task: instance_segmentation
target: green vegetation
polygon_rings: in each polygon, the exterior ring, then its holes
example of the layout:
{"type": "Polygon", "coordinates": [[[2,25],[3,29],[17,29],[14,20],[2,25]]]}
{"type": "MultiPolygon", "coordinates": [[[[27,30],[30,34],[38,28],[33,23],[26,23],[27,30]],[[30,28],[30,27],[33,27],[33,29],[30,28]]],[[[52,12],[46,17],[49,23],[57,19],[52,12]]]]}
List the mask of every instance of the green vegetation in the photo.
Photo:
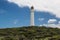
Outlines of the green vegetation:
{"type": "Polygon", "coordinates": [[[27,26],[29,27],[24,27],[16,28],[12,28],[0,29],[0,40],[60,40],[60,29],[56,28],[44,27],[45,26],[40,27],[38,26],[27,26]]]}

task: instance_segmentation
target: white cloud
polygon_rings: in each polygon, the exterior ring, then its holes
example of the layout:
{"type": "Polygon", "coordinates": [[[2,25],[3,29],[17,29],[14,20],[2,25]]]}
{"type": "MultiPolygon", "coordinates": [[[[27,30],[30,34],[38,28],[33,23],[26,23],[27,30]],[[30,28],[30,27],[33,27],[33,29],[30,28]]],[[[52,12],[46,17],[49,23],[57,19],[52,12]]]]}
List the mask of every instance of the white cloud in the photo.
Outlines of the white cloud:
{"type": "Polygon", "coordinates": [[[58,21],[55,19],[49,19],[47,24],[42,24],[42,26],[50,27],[55,28],[60,28],[60,22],[59,20],[58,24],[54,24],[58,21]]]}
{"type": "Polygon", "coordinates": [[[37,20],[42,21],[44,20],[44,18],[40,18],[37,20]]]}
{"type": "Polygon", "coordinates": [[[60,20],[58,23],[60,24],[60,20]]]}
{"type": "Polygon", "coordinates": [[[56,17],[60,18],[60,0],[7,0],[10,2],[16,3],[18,6],[23,7],[28,6],[29,8],[33,5],[35,9],[35,10],[40,11],[47,11],[52,12],[55,16],[56,14],[56,17]]]}
{"type": "Polygon", "coordinates": [[[43,26],[55,28],[60,28],[60,24],[43,24],[43,26]]]}
{"type": "Polygon", "coordinates": [[[44,25],[40,25],[38,26],[42,26],[44,25]]]}
{"type": "Polygon", "coordinates": [[[17,24],[18,22],[18,20],[14,20],[13,24],[17,24]]]}
{"type": "Polygon", "coordinates": [[[49,19],[48,22],[50,24],[56,23],[58,21],[55,19],[49,19]]]}

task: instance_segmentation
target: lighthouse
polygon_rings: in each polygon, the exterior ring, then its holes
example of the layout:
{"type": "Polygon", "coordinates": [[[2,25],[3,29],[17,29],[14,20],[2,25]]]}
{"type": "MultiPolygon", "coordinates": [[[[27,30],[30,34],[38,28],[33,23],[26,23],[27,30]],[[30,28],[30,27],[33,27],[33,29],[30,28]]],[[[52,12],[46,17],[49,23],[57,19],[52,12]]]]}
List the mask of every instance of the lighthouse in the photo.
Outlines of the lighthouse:
{"type": "Polygon", "coordinates": [[[35,7],[31,6],[31,16],[30,25],[33,26],[34,26],[34,8],[35,7]]]}

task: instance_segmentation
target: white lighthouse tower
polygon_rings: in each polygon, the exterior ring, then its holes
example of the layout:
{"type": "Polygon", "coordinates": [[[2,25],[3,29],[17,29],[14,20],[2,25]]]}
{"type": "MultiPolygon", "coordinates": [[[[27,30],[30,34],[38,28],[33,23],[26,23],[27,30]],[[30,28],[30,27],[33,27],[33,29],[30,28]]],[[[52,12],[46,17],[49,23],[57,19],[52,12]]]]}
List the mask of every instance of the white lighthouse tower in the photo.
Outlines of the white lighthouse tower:
{"type": "Polygon", "coordinates": [[[34,26],[34,8],[35,7],[31,6],[31,18],[30,25],[33,26],[34,26]]]}

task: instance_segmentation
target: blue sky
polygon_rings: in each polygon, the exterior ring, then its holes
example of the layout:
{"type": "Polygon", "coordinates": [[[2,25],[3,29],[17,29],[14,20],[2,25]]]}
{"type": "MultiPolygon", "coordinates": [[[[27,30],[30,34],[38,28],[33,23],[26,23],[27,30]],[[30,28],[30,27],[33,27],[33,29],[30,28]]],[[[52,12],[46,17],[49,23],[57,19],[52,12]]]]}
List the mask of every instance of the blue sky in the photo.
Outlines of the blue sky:
{"type": "MultiPolygon", "coordinates": [[[[0,28],[4,28],[15,27],[28,26],[30,25],[30,8],[28,6],[20,7],[16,4],[12,2],[8,2],[7,0],[0,0],[0,28]]],[[[57,16],[52,13],[47,11],[35,11],[37,10],[34,11],[35,15],[35,25],[39,25],[37,26],[41,25],[46,24],[57,24],[55,25],[59,24],[60,20],[60,18],[56,17],[57,16]],[[54,21],[51,21],[53,23],[48,23],[49,20],[52,20],[54,21]],[[55,20],[53,20],[53,19],[54,19],[55,20]]]]}

